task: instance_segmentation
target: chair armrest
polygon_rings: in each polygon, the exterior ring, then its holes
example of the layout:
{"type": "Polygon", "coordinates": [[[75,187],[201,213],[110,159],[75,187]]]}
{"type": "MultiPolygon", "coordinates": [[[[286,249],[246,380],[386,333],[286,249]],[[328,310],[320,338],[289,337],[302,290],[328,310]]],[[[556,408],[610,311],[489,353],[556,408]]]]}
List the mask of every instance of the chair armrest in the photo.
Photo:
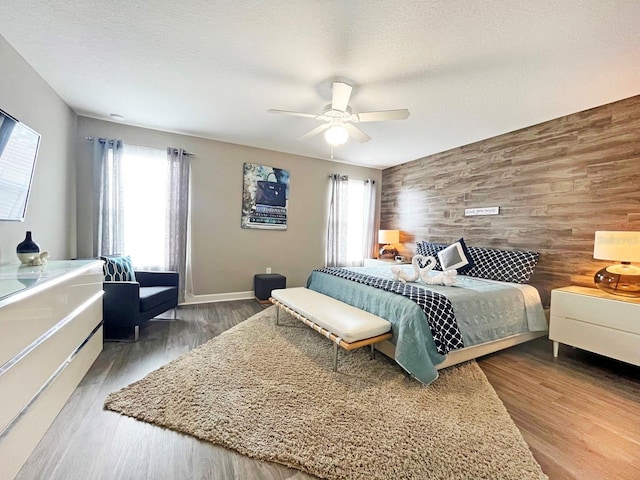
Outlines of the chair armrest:
{"type": "Polygon", "coordinates": [[[136,319],[140,311],[140,284],[137,282],[103,282],[104,297],[103,298],[103,309],[104,319],[106,323],[117,319],[136,319]]]}
{"type": "Polygon", "coordinates": [[[135,276],[141,287],[158,286],[178,286],[179,282],[179,275],[177,272],[167,271],[135,271],[135,276]]]}

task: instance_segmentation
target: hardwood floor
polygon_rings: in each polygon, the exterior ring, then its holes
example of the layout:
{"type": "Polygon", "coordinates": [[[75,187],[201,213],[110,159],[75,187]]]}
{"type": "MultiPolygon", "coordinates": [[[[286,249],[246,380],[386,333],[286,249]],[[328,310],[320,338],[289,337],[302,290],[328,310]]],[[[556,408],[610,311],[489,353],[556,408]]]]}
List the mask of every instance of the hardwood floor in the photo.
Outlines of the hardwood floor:
{"type": "MultiPolygon", "coordinates": [[[[138,343],[106,343],[103,351],[18,475],[18,480],[135,479],[251,479],[300,480],[312,477],[280,465],[258,461],[194,438],[103,410],[103,401],[108,394],[136,380],[265,308],[251,300],[182,307],[178,310],[178,320],[156,319],[142,329],[138,343]]],[[[520,429],[541,466],[551,479],[640,479],[640,369],[562,346],[559,359],[553,359],[549,340],[541,339],[483,358],[479,363],[520,429]]]]}
{"type": "Polygon", "coordinates": [[[553,359],[551,343],[548,339],[543,338],[479,359],[478,363],[503,402],[545,473],[552,479],[607,479],[624,480],[640,479],[640,368],[561,344],[559,358],[553,359]]]}

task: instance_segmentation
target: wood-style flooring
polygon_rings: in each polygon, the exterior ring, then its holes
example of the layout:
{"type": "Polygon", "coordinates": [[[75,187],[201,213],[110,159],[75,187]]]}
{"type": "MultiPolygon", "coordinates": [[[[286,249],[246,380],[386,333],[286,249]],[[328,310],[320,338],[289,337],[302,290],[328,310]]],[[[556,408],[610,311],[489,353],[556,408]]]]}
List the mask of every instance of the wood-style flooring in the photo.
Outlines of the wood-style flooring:
{"type": "MultiPolygon", "coordinates": [[[[108,394],[141,378],[148,373],[253,315],[265,307],[252,300],[180,307],[177,321],[168,314],[166,319],[153,320],[142,330],[138,343],[107,342],[103,351],[18,475],[18,480],[100,480],[259,479],[298,480],[314,478],[277,464],[258,461],[194,438],[103,410],[103,401],[108,394]]],[[[550,479],[640,479],[640,369],[564,346],[558,359],[553,359],[550,342],[544,338],[483,358],[479,363],[529,444],[534,455],[550,479]]]]}
{"type": "Polygon", "coordinates": [[[478,363],[503,402],[545,473],[552,479],[575,479],[640,480],[640,368],[561,344],[558,359],[552,357],[552,343],[546,337],[478,359],[478,363]]]}

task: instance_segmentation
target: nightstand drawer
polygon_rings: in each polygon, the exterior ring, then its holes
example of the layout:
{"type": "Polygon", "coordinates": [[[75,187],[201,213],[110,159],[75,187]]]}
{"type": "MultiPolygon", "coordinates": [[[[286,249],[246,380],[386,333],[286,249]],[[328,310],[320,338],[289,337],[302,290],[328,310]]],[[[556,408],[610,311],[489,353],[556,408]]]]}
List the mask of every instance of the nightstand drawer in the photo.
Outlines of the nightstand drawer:
{"type": "Polygon", "coordinates": [[[552,315],[550,321],[549,340],[569,345],[636,365],[640,365],[640,336],[625,331],[608,328],[600,325],[586,323],[569,318],[552,315]]]}
{"type": "Polygon", "coordinates": [[[614,299],[610,296],[595,289],[582,289],[574,288],[572,292],[569,288],[553,290],[551,294],[551,316],[568,319],[630,333],[640,335],[640,303],[614,299]]]}

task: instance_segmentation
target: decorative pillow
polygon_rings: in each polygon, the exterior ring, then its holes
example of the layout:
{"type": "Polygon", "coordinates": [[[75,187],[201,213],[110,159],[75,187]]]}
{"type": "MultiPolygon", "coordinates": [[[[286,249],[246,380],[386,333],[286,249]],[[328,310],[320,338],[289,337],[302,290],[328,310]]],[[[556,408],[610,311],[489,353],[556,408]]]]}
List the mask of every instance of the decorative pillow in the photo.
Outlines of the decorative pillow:
{"type": "Polygon", "coordinates": [[[136,281],[135,274],[130,256],[111,255],[109,256],[101,256],[100,258],[105,262],[103,268],[104,276],[104,280],[117,282],[122,281],[136,281]]]}
{"type": "MultiPolygon", "coordinates": [[[[438,252],[439,252],[448,246],[445,244],[438,244],[422,241],[417,243],[417,249],[416,253],[421,255],[434,257],[436,260],[436,265],[433,270],[443,270],[438,257],[438,252]]],[[[420,268],[424,268],[426,266],[420,262],[420,268]]]]}
{"type": "MultiPolygon", "coordinates": [[[[466,247],[474,265],[464,271],[464,275],[514,283],[527,283],[533,273],[538,261],[539,256],[538,252],[528,251],[505,250],[475,247],[466,247]]],[[[447,248],[447,244],[438,244],[422,241],[417,243],[417,254],[434,257],[438,260],[434,270],[442,270],[442,266],[438,257],[439,252],[447,248]]]]}
{"type": "Polygon", "coordinates": [[[437,254],[442,270],[457,270],[459,273],[464,274],[473,268],[474,263],[462,237],[461,239],[455,242],[438,252],[437,254]]]}
{"type": "Polygon", "coordinates": [[[539,256],[538,252],[528,251],[505,250],[474,247],[468,247],[469,252],[473,260],[474,266],[464,273],[464,275],[513,283],[519,283],[523,284],[528,282],[537,264],[539,256]]]}

